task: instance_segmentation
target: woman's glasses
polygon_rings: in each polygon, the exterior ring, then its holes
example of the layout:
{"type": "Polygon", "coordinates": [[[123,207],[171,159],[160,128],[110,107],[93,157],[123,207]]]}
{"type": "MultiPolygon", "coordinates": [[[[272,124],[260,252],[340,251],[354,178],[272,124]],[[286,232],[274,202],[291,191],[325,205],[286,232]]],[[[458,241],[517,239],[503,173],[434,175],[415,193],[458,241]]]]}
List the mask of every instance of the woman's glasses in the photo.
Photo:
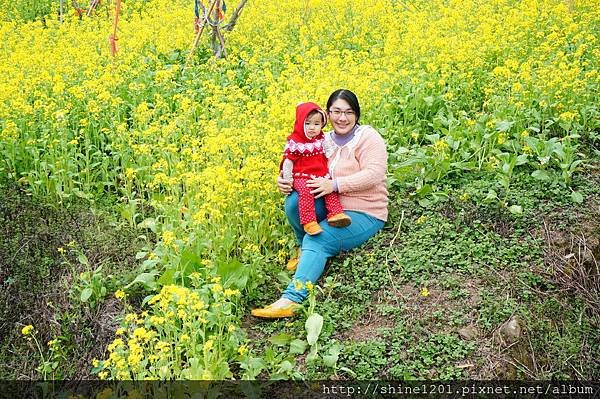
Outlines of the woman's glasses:
{"type": "Polygon", "coordinates": [[[340,115],[344,115],[349,118],[355,117],[356,113],[352,110],[345,110],[345,111],[338,109],[330,109],[329,112],[332,116],[337,117],[335,118],[342,116],[340,115]]]}

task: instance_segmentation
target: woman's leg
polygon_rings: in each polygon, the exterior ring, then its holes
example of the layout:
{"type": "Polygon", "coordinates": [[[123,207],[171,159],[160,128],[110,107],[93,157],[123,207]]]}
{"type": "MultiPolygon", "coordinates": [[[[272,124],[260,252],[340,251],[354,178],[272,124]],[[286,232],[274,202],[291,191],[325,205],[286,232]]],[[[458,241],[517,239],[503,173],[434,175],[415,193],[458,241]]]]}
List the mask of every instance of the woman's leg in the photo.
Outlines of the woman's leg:
{"type": "Polygon", "coordinates": [[[337,255],[342,251],[347,251],[362,244],[380,230],[385,225],[383,221],[361,212],[351,211],[345,211],[352,219],[352,224],[344,228],[330,227],[326,221],[322,221],[320,225],[324,231],[320,234],[315,236],[305,235],[302,242],[302,251],[297,270],[293,279],[283,293],[283,297],[298,303],[302,302],[308,295],[306,288],[298,290],[294,288],[294,280],[298,280],[304,284],[308,281],[315,283],[323,272],[327,258],[337,255]]]}
{"type": "MultiPolygon", "coordinates": [[[[305,235],[302,224],[300,222],[298,200],[298,194],[296,191],[292,191],[292,193],[286,197],[284,204],[284,209],[289,223],[293,229],[299,246],[300,246],[305,235]]],[[[315,199],[315,213],[319,222],[325,219],[327,213],[323,198],[315,199]]]]}

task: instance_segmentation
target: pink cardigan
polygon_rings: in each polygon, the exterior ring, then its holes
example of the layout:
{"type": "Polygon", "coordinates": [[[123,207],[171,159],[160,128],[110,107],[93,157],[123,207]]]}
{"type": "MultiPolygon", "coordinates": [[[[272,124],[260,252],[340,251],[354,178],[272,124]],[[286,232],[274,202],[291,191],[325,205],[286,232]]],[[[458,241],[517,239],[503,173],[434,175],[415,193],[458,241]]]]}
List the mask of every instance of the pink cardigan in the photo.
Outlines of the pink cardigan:
{"type": "Polygon", "coordinates": [[[330,174],[336,181],[340,200],[343,209],[363,212],[383,221],[387,221],[388,211],[388,194],[386,182],[387,162],[387,152],[385,143],[379,133],[369,125],[361,125],[355,132],[355,136],[343,146],[339,147],[334,143],[329,133],[325,134],[327,156],[330,174]]]}

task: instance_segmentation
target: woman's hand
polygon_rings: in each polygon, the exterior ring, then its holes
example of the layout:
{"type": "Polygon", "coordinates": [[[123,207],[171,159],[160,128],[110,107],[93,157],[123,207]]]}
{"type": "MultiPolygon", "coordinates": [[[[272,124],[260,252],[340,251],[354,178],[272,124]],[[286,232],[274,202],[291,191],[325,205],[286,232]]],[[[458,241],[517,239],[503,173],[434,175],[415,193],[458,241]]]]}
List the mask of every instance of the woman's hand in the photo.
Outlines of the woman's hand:
{"type": "Polygon", "coordinates": [[[313,179],[307,180],[306,185],[310,188],[314,188],[310,192],[315,198],[319,198],[333,192],[333,180],[323,177],[319,177],[313,179]]]}
{"type": "Polygon", "coordinates": [[[277,179],[277,186],[279,190],[282,194],[289,195],[292,191],[293,179],[284,179],[283,176],[283,172],[281,173],[280,173],[277,179]]]}

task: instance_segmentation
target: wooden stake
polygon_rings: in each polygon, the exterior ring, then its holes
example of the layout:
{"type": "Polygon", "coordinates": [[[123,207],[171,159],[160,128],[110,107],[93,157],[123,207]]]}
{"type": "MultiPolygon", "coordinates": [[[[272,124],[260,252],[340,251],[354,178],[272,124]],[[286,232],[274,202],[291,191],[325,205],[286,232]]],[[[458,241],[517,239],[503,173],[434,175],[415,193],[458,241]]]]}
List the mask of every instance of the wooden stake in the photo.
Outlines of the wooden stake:
{"type": "Polygon", "coordinates": [[[198,44],[200,37],[203,32],[205,26],[206,26],[210,14],[213,10],[218,0],[214,0],[211,6],[209,11],[204,13],[204,16],[202,20],[202,25],[201,25],[195,38],[185,63],[182,73],[187,69],[189,63],[198,44]]]}

